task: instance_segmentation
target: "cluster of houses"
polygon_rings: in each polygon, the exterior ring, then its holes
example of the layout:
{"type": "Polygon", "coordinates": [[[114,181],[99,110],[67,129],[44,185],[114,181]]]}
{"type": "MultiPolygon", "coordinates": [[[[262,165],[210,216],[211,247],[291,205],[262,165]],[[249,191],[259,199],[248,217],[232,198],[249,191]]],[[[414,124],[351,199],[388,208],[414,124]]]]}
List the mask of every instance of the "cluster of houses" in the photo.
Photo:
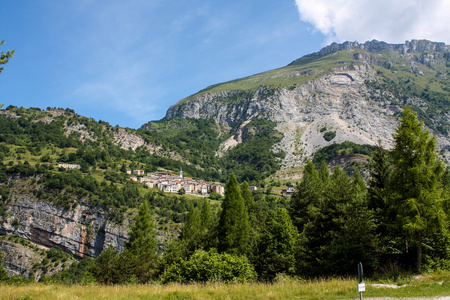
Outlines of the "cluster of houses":
{"type": "Polygon", "coordinates": [[[210,192],[214,191],[223,196],[225,192],[225,190],[223,186],[219,184],[213,184],[213,185],[201,180],[194,180],[188,177],[184,177],[181,169],[179,175],[170,175],[166,172],[150,172],[145,176],[144,170],[135,170],[127,169],[127,174],[131,174],[130,179],[146,185],[151,188],[157,188],[162,191],[170,193],[178,193],[181,189],[187,194],[197,194],[206,195],[210,192]]]}

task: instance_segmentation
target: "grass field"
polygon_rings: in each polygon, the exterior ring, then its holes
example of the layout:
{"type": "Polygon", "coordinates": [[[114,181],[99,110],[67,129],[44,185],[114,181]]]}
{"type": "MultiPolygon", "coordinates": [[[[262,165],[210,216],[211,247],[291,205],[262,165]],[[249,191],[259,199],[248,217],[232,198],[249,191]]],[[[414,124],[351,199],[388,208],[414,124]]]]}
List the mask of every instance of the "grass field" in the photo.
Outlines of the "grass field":
{"type": "MultiPolygon", "coordinates": [[[[254,283],[240,284],[227,284],[219,283],[199,284],[145,285],[113,286],[79,286],[47,285],[38,283],[16,286],[0,285],[0,299],[104,299],[359,299],[359,294],[357,290],[357,281],[353,279],[341,279],[337,278],[316,280],[300,280],[285,278],[273,284],[254,283]]],[[[366,290],[363,294],[363,299],[378,298],[398,298],[434,299],[450,295],[450,272],[444,272],[401,281],[403,285],[380,286],[374,283],[366,282],[366,290]]]]}

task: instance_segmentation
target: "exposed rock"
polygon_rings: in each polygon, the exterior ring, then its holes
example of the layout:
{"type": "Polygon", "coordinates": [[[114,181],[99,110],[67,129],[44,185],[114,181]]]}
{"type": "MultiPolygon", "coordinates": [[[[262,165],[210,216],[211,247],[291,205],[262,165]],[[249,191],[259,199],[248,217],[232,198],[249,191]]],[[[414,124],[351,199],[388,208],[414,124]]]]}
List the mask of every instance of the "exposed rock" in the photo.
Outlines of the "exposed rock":
{"type": "Polygon", "coordinates": [[[160,146],[156,146],[152,144],[147,142],[141,137],[137,135],[127,131],[127,130],[122,128],[119,128],[115,129],[113,134],[114,136],[114,140],[117,145],[123,149],[127,150],[131,148],[132,150],[136,150],[138,147],[143,146],[148,149],[151,153],[153,153],[158,150],[162,149],[162,147],[160,146]]]}
{"type": "Polygon", "coordinates": [[[0,252],[2,252],[4,256],[3,259],[3,265],[7,271],[8,276],[18,275],[23,277],[28,278],[33,264],[42,260],[41,256],[30,248],[20,244],[15,243],[0,239],[0,252]]]}
{"type": "Polygon", "coordinates": [[[82,200],[78,201],[79,205],[75,208],[69,210],[55,206],[46,202],[34,199],[32,195],[29,195],[12,191],[10,194],[9,212],[11,217],[4,222],[0,228],[0,234],[10,234],[15,233],[21,237],[39,245],[60,248],[80,258],[85,257],[95,257],[99,255],[103,249],[110,244],[120,251],[124,248],[124,244],[128,237],[129,224],[120,226],[108,221],[107,210],[100,207],[91,207],[82,200]],[[13,220],[18,220],[19,226],[13,226],[13,220]]]}

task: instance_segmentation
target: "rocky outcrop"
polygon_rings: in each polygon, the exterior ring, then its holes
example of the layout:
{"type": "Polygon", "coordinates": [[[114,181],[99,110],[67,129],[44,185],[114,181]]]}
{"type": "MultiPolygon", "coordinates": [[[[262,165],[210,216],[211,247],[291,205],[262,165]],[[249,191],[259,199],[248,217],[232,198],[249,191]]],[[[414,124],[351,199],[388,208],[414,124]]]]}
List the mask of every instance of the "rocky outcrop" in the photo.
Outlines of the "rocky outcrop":
{"type": "Polygon", "coordinates": [[[41,261],[42,257],[37,252],[30,248],[23,245],[4,240],[0,240],[0,252],[4,256],[2,262],[0,261],[3,265],[7,271],[8,276],[18,275],[23,277],[28,278],[33,265],[34,264],[41,261]]]}
{"type": "Polygon", "coordinates": [[[61,248],[79,258],[88,257],[97,257],[103,249],[110,245],[121,251],[128,237],[129,224],[123,225],[118,225],[113,223],[108,220],[107,210],[100,207],[91,207],[82,200],[78,200],[78,205],[73,209],[66,209],[58,207],[46,202],[34,199],[32,195],[21,193],[11,192],[8,211],[10,217],[0,226],[0,235],[11,234],[15,234],[29,241],[41,246],[61,248]]]}
{"type": "Polygon", "coordinates": [[[147,142],[141,137],[137,135],[127,131],[127,130],[122,128],[118,128],[114,130],[113,136],[115,143],[121,148],[127,150],[131,148],[132,150],[136,150],[138,147],[143,146],[152,153],[157,152],[155,151],[160,150],[163,148],[160,146],[156,146],[152,144],[147,142]]]}

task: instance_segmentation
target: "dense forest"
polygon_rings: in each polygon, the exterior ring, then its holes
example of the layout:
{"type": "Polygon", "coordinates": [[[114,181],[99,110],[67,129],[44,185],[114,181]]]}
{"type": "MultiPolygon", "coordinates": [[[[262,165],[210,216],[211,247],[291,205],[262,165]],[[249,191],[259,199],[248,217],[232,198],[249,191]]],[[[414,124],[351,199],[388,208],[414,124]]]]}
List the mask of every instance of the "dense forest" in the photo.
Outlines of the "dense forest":
{"type": "MultiPolygon", "coordinates": [[[[362,262],[366,273],[372,276],[380,275],[396,277],[402,272],[420,272],[431,269],[448,269],[450,261],[450,241],[448,216],[450,205],[450,174],[436,152],[436,141],[411,109],[405,108],[394,137],[394,147],[390,151],[377,147],[373,153],[370,179],[367,184],[357,171],[351,177],[338,166],[331,170],[325,162],[318,167],[311,161],[307,162],[302,177],[290,201],[267,202],[267,198],[261,200],[261,194],[250,191],[246,181],[240,183],[234,174],[230,175],[220,210],[212,209],[208,198],[190,205],[180,234],[160,249],[155,238],[155,225],[151,199],[135,197],[133,206],[139,209],[124,251],[118,253],[111,247],[106,249],[95,259],[82,260],[64,271],[52,276],[43,276],[41,280],[45,282],[113,284],[157,282],[205,282],[209,281],[242,282],[255,280],[272,281],[281,275],[298,276],[308,278],[355,274],[357,263],[362,262]]],[[[374,150],[359,149],[359,152],[374,150]]]]}

